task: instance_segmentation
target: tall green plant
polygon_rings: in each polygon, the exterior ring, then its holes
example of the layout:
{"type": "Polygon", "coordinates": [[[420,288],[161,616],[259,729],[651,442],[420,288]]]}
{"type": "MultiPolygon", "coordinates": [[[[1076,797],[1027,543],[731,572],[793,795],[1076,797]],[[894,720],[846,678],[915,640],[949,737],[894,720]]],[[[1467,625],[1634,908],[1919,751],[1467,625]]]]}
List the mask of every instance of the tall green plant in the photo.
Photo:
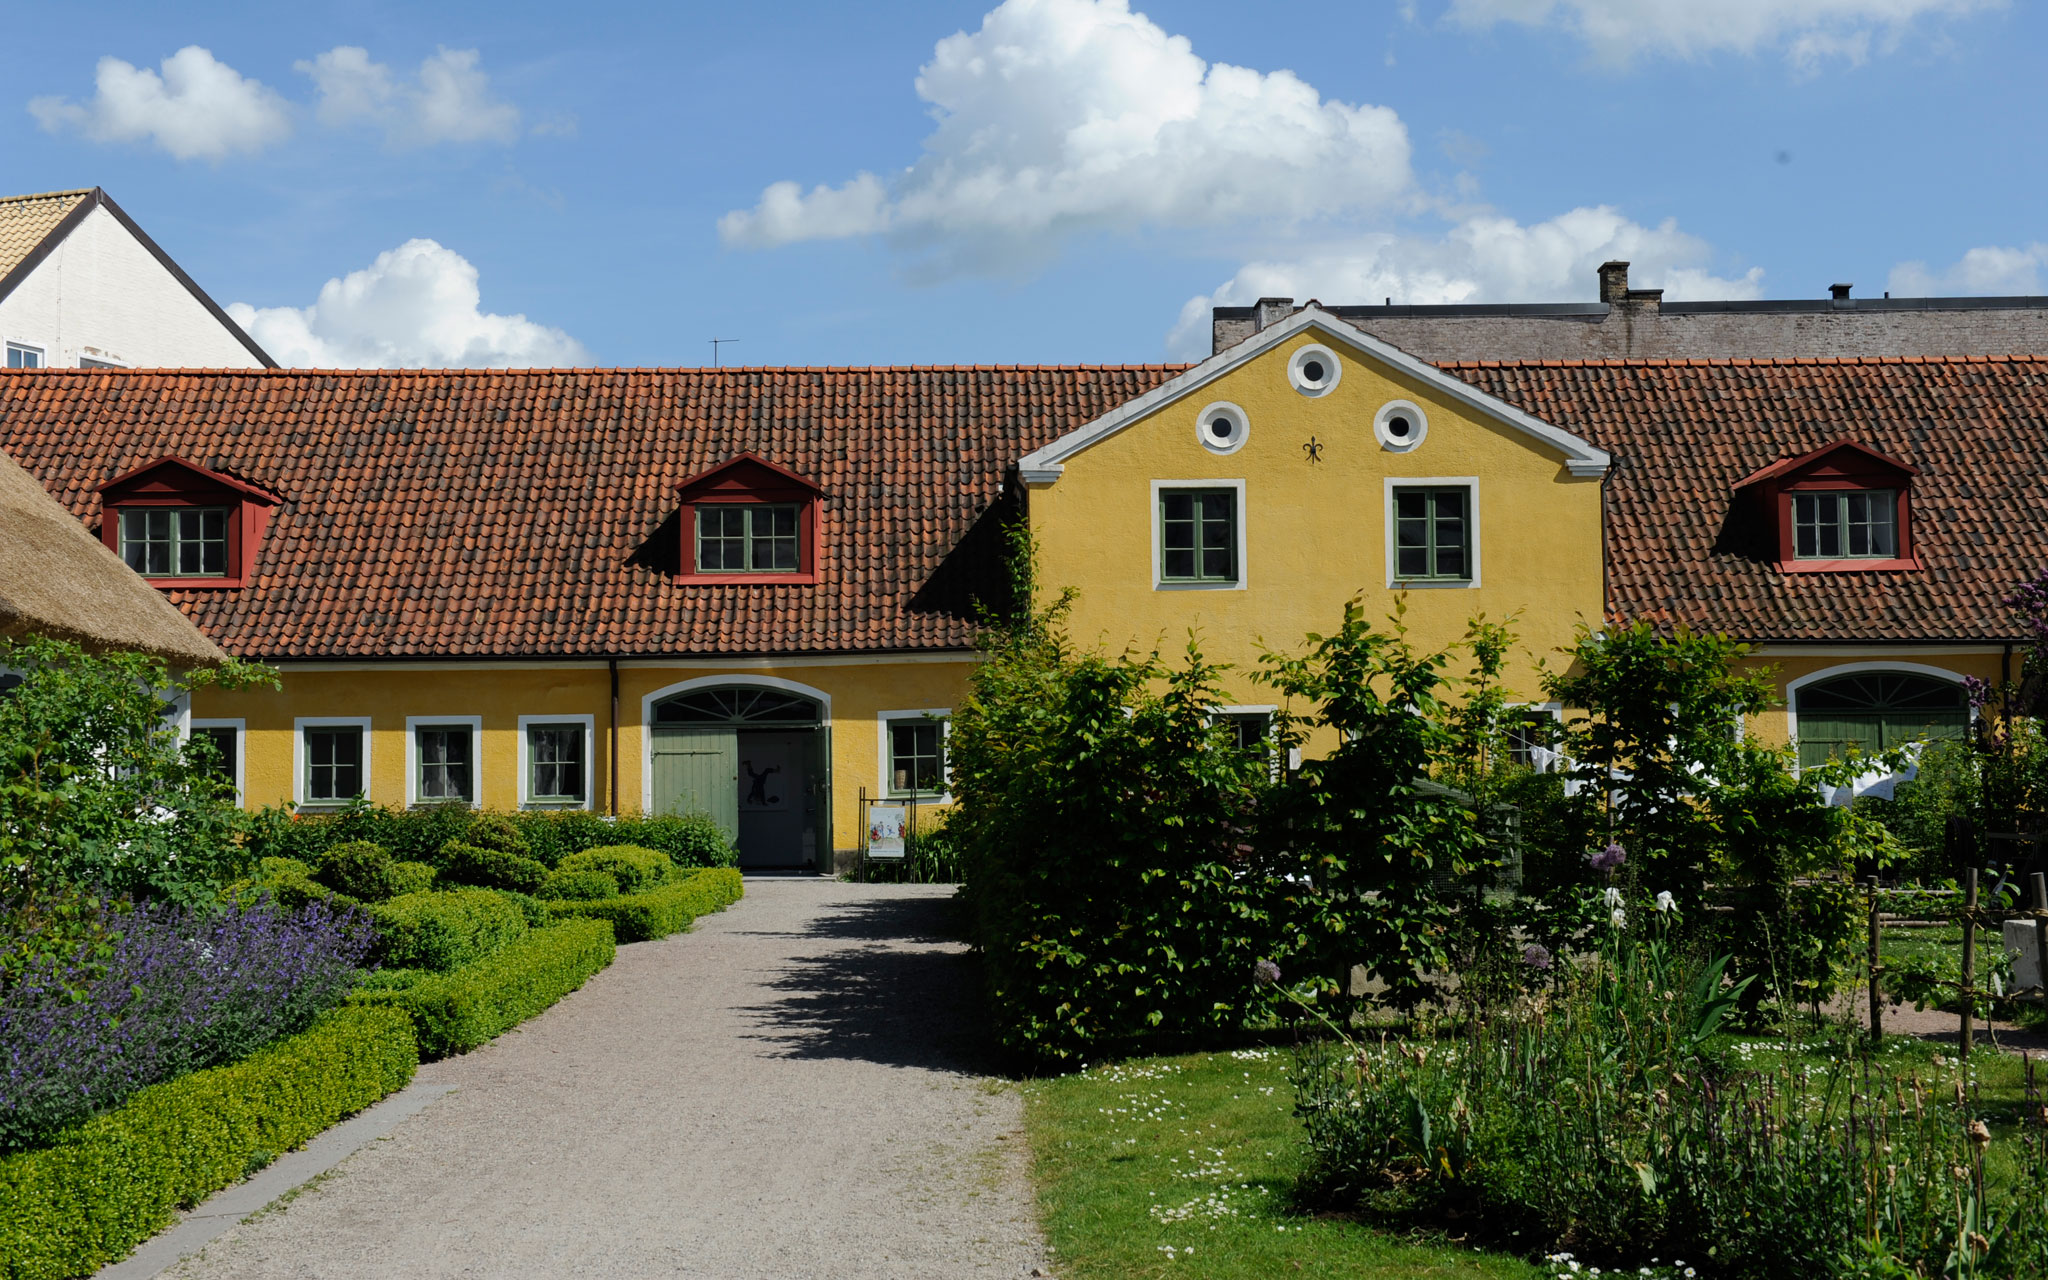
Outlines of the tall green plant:
{"type": "Polygon", "coordinates": [[[220,774],[211,744],[202,739],[183,741],[169,715],[173,698],[203,684],[232,688],[276,681],[267,669],[237,662],[175,680],[160,660],[134,653],[91,654],[68,642],[34,638],[0,643],[0,666],[19,672],[22,681],[0,700],[0,889],[17,908],[38,896],[71,892],[164,899],[192,905],[207,900],[244,866],[237,837],[243,823],[232,785],[220,774]]]}
{"type": "Polygon", "coordinates": [[[1289,700],[1277,723],[1281,749],[1323,752],[1289,773],[1274,790],[1262,830],[1276,858],[1296,874],[1277,893],[1295,950],[1313,973],[1333,981],[1360,964],[1385,982],[1391,1003],[1410,1007],[1430,993],[1426,974],[1447,968],[1449,931],[1458,906],[1442,887],[1467,876],[1488,857],[1485,840],[1470,797],[1427,782],[1460,758],[1460,680],[1448,673],[1454,651],[1422,652],[1408,642],[1398,617],[1384,632],[1367,621],[1360,600],[1351,600],[1335,633],[1310,635],[1301,656],[1265,655],[1260,676],[1289,700]]]}

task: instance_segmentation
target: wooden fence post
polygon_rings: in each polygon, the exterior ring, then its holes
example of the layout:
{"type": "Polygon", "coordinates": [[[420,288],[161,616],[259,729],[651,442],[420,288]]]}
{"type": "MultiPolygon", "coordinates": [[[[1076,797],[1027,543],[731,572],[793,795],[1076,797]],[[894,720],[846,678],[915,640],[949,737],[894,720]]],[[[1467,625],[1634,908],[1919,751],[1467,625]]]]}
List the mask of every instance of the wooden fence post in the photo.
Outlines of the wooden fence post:
{"type": "Polygon", "coordinates": [[[1873,875],[1866,880],[1869,892],[1868,941],[1870,1038],[1873,1048],[1880,1047],[1883,1039],[1880,946],[1880,931],[1878,878],[1873,875]]]}
{"type": "Polygon", "coordinates": [[[2037,976],[2041,982],[2044,994],[2048,994],[2048,971],[2039,962],[2048,959],[2048,877],[2037,871],[2030,876],[2030,904],[2035,914],[2033,922],[2037,962],[2037,976]]]}
{"type": "Polygon", "coordinates": [[[1979,897],[1978,868],[1970,867],[1965,872],[1965,908],[1963,922],[1963,938],[1961,980],[1962,1009],[1960,1023],[1959,1056],[1966,1061],[1972,1051],[1973,1031],[1975,956],[1975,934],[1979,897]]]}

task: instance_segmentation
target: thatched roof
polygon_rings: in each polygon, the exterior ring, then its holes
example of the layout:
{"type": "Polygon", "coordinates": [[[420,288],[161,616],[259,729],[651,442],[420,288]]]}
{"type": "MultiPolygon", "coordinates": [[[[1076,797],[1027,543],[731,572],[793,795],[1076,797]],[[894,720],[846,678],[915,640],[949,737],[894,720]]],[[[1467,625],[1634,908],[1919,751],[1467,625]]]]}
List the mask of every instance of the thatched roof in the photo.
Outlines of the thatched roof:
{"type": "Polygon", "coordinates": [[[0,637],[36,634],[75,642],[94,650],[119,649],[144,651],[181,667],[218,664],[226,656],[175,607],[48,494],[31,474],[0,452],[0,637]]]}

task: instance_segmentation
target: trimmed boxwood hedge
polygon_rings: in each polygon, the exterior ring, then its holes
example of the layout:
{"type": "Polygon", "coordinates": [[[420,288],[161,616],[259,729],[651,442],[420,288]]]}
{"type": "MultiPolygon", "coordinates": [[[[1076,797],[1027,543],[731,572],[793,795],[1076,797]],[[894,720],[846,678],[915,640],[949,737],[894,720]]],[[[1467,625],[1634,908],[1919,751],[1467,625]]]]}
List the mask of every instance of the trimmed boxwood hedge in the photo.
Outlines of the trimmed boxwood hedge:
{"type": "Polygon", "coordinates": [[[613,876],[622,894],[638,894],[679,881],[682,877],[680,870],[666,854],[642,847],[622,844],[587,849],[563,859],[558,868],[559,872],[599,872],[613,876]]]}
{"type": "Polygon", "coordinates": [[[557,918],[594,918],[611,921],[620,943],[657,939],[687,928],[696,917],[722,909],[741,898],[743,891],[741,875],[737,869],[723,868],[695,872],[681,881],[641,893],[599,900],[559,900],[547,902],[548,911],[557,918]]]}
{"type": "Polygon", "coordinates": [[[665,852],[680,868],[737,866],[737,852],[716,822],[704,814],[608,817],[583,811],[475,812],[459,805],[404,809],[359,804],[335,814],[292,814],[282,809],[266,809],[255,816],[248,846],[256,856],[288,856],[315,864],[319,852],[332,845],[355,840],[371,841],[390,851],[394,859],[435,863],[442,847],[452,840],[523,854],[552,869],[569,855],[594,847],[629,844],[665,852]]]}
{"type": "Polygon", "coordinates": [[[489,955],[523,934],[529,926],[523,905],[508,894],[478,887],[401,895],[367,909],[380,937],[378,958],[387,967],[420,968],[442,971],[454,969],[489,955]]]}
{"type": "Polygon", "coordinates": [[[126,1103],[67,1130],[45,1146],[0,1158],[0,1279],[53,1280],[90,1274],[171,1223],[179,1206],[194,1204],[410,1081],[419,1059],[410,1021],[397,1009],[348,1007],[332,1013],[306,1031],[265,1048],[238,1063],[193,1073],[143,1090],[126,1103]]]}
{"type": "Polygon", "coordinates": [[[353,999],[360,1005],[396,1007],[411,1015],[422,1056],[432,1059],[470,1050],[549,1007],[610,963],[616,951],[612,927],[605,919],[572,920],[529,932],[493,954],[448,973],[429,974],[406,988],[360,991],[353,999]]]}

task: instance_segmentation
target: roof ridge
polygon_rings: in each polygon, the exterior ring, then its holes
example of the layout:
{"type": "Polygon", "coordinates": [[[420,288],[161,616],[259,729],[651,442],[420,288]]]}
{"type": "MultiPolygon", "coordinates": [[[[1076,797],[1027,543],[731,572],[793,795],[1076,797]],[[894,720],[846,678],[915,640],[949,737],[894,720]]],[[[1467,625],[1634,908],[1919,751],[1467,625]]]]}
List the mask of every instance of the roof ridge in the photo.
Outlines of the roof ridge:
{"type": "Polygon", "coordinates": [[[10,203],[24,201],[91,195],[96,188],[83,188],[54,191],[30,193],[10,196],[0,196],[0,203],[10,203]]]}
{"type": "Polygon", "coordinates": [[[1612,357],[1586,358],[1477,359],[1435,362],[1437,368],[1445,370],[1492,368],[1651,368],[1674,367],[1838,367],[1862,365],[1885,366],[1908,364],[1935,364],[1966,365],[1996,363],[2048,363],[2048,353],[1998,353],[1975,355],[1872,355],[1830,356],[1612,357]]]}
{"type": "Polygon", "coordinates": [[[412,368],[295,366],[270,368],[174,367],[92,368],[47,367],[31,370],[5,370],[6,374],[118,376],[123,375],[167,376],[195,374],[268,377],[291,376],[332,376],[561,375],[667,375],[924,373],[933,372],[1070,372],[1183,371],[1192,365],[1172,362],[1128,363],[1107,364],[848,365],[842,366],[795,365],[785,366],[546,366],[499,368],[449,367],[412,368]]]}

